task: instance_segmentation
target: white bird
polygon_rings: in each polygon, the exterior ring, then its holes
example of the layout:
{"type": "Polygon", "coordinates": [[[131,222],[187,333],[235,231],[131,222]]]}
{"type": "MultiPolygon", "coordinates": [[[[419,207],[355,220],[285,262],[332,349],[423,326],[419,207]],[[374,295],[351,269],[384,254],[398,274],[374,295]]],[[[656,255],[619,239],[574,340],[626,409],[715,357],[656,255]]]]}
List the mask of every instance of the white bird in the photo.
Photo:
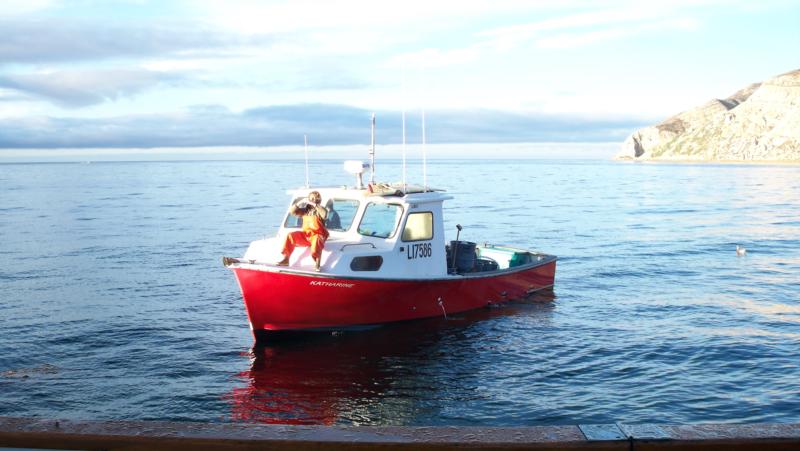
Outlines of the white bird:
{"type": "Polygon", "coordinates": [[[742,256],[746,255],[747,251],[745,248],[738,245],[736,247],[736,252],[737,256],[742,256]]]}

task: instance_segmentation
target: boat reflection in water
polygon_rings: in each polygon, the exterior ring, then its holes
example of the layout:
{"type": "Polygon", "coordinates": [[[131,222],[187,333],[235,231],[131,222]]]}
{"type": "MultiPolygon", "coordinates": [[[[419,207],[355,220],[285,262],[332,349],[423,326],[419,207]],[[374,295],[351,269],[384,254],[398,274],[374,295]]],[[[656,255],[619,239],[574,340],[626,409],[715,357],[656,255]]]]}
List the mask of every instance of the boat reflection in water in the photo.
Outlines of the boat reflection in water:
{"type": "Polygon", "coordinates": [[[537,294],[526,301],[478,310],[444,318],[405,322],[362,331],[331,334],[309,334],[289,340],[251,348],[251,368],[236,375],[247,384],[233,390],[228,398],[232,404],[232,420],[237,421],[276,424],[408,424],[419,415],[418,410],[431,399],[436,400],[448,387],[434,387],[433,380],[447,375],[439,374],[443,355],[459,353],[459,371],[469,372],[485,362],[468,360],[474,353],[473,348],[486,345],[481,340],[486,328],[495,328],[497,321],[529,315],[537,322],[548,322],[553,306],[554,295],[551,291],[537,294]]]}

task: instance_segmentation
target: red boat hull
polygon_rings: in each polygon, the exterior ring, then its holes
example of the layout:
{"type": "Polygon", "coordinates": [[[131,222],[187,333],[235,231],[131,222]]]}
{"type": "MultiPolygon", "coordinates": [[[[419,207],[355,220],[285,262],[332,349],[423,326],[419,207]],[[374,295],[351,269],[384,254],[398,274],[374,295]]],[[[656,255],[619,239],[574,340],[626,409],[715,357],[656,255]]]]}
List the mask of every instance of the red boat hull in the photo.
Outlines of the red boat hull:
{"type": "Polygon", "coordinates": [[[440,316],[469,310],[526,297],[532,292],[553,286],[557,260],[553,257],[538,264],[483,275],[479,274],[443,279],[388,279],[344,278],[315,274],[257,269],[245,266],[232,267],[239,284],[254,335],[258,338],[261,331],[293,331],[323,329],[337,329],[440,316]]]}

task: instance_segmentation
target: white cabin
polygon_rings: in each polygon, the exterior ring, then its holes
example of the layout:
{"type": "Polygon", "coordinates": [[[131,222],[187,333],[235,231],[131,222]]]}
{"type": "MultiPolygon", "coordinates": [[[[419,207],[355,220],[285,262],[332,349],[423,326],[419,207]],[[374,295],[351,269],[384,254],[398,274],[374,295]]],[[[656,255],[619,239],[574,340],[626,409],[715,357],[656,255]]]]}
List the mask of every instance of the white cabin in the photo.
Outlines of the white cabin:
{"type": "MultiPolygon", "coordinates": [[[[326,224],[330,235],[325,244],[321,260],[321,274],[360,278],[423,279],[448,277],[448,267],[442,209],[443,201],[453,198],[439,191],[429,191],[417,187],[380,184],[362,188],[304,188],[288,192],[292,197],[289,207],[313,191],[320,191],[322,202],[329,212],[326,224]]],[[[273,264],[281,259],[281,250],[287,234],[300,228],[301,219],[290,214],[287,212],[276,236],[252,242],[242,260],[260,264],[273,264]]],[[[291,257],[289,266],[280,268],[286,271],[313,271],[314,265],[308,247],[297,247],[291,257]]]]}

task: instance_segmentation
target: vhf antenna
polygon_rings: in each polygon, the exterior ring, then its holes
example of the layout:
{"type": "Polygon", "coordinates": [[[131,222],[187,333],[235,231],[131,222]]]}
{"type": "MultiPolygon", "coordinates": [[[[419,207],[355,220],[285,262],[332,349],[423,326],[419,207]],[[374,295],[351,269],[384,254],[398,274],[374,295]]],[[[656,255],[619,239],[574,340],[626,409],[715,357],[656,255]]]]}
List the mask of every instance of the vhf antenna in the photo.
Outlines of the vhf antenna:
{"type": "Polygon", "coordinates": [[[305,176],[306,180],[305,187],[308,188],[310,187],[309,180],[308,153],[308,148],[307,135],[304,135],[304,139],[305,159],[305,176]]]}
{"type": "Polygon", "coordinates": [[[371,172],[370,183],[374,185],[375,179],[375,123],[376,125],[375,113],[372,113],[371,126],[371,146],[369,154],[370,154],[370,164],[371,172]]]}

